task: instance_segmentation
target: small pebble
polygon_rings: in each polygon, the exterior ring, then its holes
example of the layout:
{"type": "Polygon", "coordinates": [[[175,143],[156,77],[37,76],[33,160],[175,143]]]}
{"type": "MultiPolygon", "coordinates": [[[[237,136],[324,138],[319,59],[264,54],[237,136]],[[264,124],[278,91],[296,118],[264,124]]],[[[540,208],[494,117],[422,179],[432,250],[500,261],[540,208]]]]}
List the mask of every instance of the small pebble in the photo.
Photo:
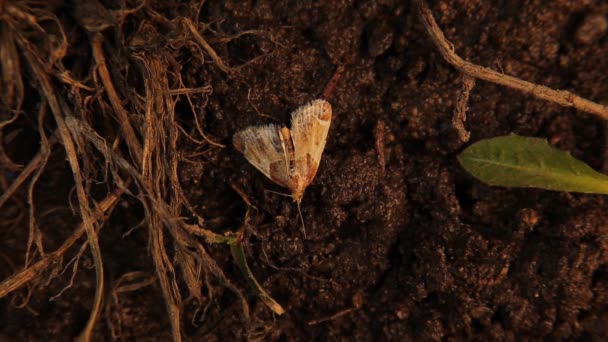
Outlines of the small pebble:
{"type": "Polygon", "coordinates": [[[575,33],[575,41],[580,44],[587,45],[591,44],[597,41],[605,34],[608,29],[608,20],[605,15],[597,14],[588,14],[583,20],[581,24],[578,28],[575,33]]]}

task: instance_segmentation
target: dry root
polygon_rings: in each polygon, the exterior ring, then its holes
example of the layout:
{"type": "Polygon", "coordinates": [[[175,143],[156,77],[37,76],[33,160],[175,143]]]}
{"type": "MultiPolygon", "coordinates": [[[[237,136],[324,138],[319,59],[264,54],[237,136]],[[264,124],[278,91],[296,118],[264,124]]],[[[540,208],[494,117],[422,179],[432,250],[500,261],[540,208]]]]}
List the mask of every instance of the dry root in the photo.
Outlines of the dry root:
{"type": "MultiPolygon", "coordinates": [[[[244,319],[249,320],[249,310],[246,300],[207,251],[207,244],[214,241],[214,234],[201,227],[196,228],[206,238],[201,240],[181,217],[197,217],[179,182],[178,170],[184,158],[178,149],[180,139],[194,141],[207,150],[224,147],[204,132],[198,116],[194,115],[194,130],[185,129],[176,122],[175,107],[178,97],[186,99],[194,112],[194,97],[203,103],[212,90],[209,85],[186,85],[181,76],[181,64],[174,56],[174,46],[197,46],[201,59],[210,58],[213,63],[208,65],[232,76],[245,65],[230,68],[207,41],[193,17],[169,20],[148,7],[145,1],[133,9],[106,10],[98,1],[76,2],[75,12],[85,44],[73,46],[68,44],[63,23],[47,5],[32,1],[2,3],[0,34],[1,101],[0,122],[0,137],[25,116],[38,112],[37,116],[27,117],[40,137],[40,150],[24,166],[12,161],[4,145],[0,145],[1,186],[0,207],[21,208],[11,224],[14,229],[27,226],[23,269],[0,282],[0,299],[28,285],[33,290],[38,283],[46,283],[63,272],[63,258],[71,255],[72,278],[77,272],[81,253],[91,252],[96,274],[95,297],[88,322],[78,339],[85,341],[93,340],[93,329],[103,309],[120,306],[119,293],[138,290],[158,280],[163,293],[175,341],[181,340],[182,314],[184,306],[183,289],[187,290],[188,297],[201,305],[204,313],[213,300],[215,286],[223,286],[234,292],[239,301],[244,319]],[[98,240],[109,214],[125,193],[138,200],[144,208],[143,220],[148,231],[150,253],[155,266],[155,276],[135,272],[120,275],[107,292],[101,249],[98,240]],[[54,251],[48,253],[45,229],[39,222],[39,210],[53,210],[47,202],[41,205],[37,199],[37,186],[44,172],[53,172],[50,161],[55,154],[62,154],[69,164],[74,185],[75,197],[73,208],[81,222],[69,237],[54,251]],[[122,26],[129,15],[140,15],[139,28],[132,36],[123,36],[122,26]],[[68,66],[63,64],[66,56],[81,53],[70,49],[91,50],[91,60],[77,60],[68,66]],[[153,24],[161,22],[173,33],[167,35],[158,34],[153,24]],[[28,209],[26,216],[19,189],[26,185],[28,209]],[[136,74],[142,85],[129,86],[127,72],[136,74]],[[92,191],[93,185],[100,182],[107,186],[105,195],[92,191]],[[75,255],[73,249],[79,240],[81,248],[75,255]],[[112,46],[117,42],[128,42],[128,46],[112,46]],[[102,306],[104,294],[111,296],[102,306]],[[106,13],[102,17],[90,13],[106,13]]],[[[112,315],[105,313],[114,338],[120,338],[120,324],[114,324],[112,315]]],[[[223,37],[217,41],[222,45],[240,35],[223,37]]],[[[264,34],[258,31],[246,31],[241,34],[264,34]]],[[[14,263],[6,255],[2,254],[7,263],[14,263]]]]}

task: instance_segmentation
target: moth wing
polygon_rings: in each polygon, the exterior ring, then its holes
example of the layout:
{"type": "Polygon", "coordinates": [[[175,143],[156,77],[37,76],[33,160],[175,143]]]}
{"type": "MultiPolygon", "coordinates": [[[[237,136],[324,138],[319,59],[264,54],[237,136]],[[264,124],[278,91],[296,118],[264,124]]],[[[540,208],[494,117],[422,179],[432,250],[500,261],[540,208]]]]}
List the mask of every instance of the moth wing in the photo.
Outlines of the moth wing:
{"type": "Polygon", "coordinates": [[[295,163],[296,171],[307,179],[307,183],[311,182],[316,174],[326,142],[330,126],[332,114],[332,109],[330,104],[326,100],[319,99],[310,102],[302,106],[292,113],[291,126],[291,135],[294,147],[295,163]]]}
{"type": "Polygon", "coordinates": [[[233,143],[236,149],[242,153],[249,162],[253,165],[267,177],[276,183],[284,187],[288,187],[289,180],[284,150],[278,133],[279,127],[272,124],[263,126],[251,127],[236,133],[233,138],[233,143]]]}

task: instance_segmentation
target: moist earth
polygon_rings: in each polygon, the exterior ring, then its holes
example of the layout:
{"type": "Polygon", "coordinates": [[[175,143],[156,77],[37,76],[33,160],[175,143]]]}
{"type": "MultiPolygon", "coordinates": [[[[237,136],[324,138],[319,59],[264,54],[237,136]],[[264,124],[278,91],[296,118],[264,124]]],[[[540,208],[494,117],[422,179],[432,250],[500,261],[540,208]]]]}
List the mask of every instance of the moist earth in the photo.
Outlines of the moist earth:
{"type": "MultiPolygon", "coordinates": [[[[189,132],[197,119],[209,139],[225,147],[209,145],[203,154],[194,140],[180,139],[177,145],[185,158],[177,171],[187,199],[208,229],[221,233],[243,229],[249,266],[266,291],[287,310],[283,316],[274,315],[252,291],[224,244],[207,246],[210,255],[244,295],[251,308],[250,319],[245,321],[238,298],[219,283],[205,284],[215,289],[207,304],[186,299],[183,320],[185,340],[428,340],[451,339],[508,340],[527,338],[605,340],[608,336],[608,207],[605,196],[490,187],[475,180],[460,168],[455,157],[466,145],[455,132],[451,119],[461,86],[461,75],[442,59],[421,24],[415,6],[406,1],[208,1],[202,3],[197,21],[208,24],[202,34],[223,61],[238,71],[227,75],[210,59],[193,58],[195,47],[158,46],[172,53],[181,64],[183,83],[193,87],[211,86],[212,94],[194,98],[194,113],[182,97],[174,110],[182,126],[189,132]],[[288,191],[270,182],[231,146],[232,135],[243,127],[268,123],[288,124],[291,111],[320,95],[340,65],[345,67],[329,100],[333,108],[333,120],[317,176],[304,194],[301,209],[307,235],[304,239],[297,207],[289,198],[272,193],[288,191]]],[[[436,20],[461,58],[551,88],[568,90],[596,102],[608,104],[608,2],[559,0],[555,1],[428,1],[436,20]]],[[[108,281],[113,286],[125,273],[139,271],[148,282],[138,289],[106,295],[104,312],[94,332],[102,340],[170,339],[170,325],[148,246],[148,231],[140,225],[143,207],[126,195],[108,218],[99,235],[108,281]]],[[[471,141],[512,133],[544,138],[601,171],[605,156],[605,125],[594,117],[479,80],[471,92],[465,127],[471,132],[471,141]]],[[[0,340],[64,340],[77,336],[84,327],[93,299],[95,275],[87,250],[74,274],[71,266],[50,281],[22,289],[0,300],[0,340]]],[[[74,210],[73,182],[63,151],[53,153],[34,195],[47,250],[55,250],[80,221],[74,210]]],[[[27,203],[27,191],[19,190],[16,201],[2,207],[0,275],[5,279],[22,268],[28,236],[28,220],[18,217],[18,203],[27,203]]],[[[148,1],[121,26],[104,32],[109,46],[120,52],[140,22],[158,15],[172,20],[191,8],[171,1],[148,1]]],[[[4,148],[15,163],[26,164],[39,148],[36,120],[20,119],[3,129],[4,148]]],[[[69,58],[91,58],[83,32],[73,17],[72,4],[55,0],[53,10],[62,21],[76,54],[69,58]]],[[[116,73],[124,73],[131,57],[118,52],[111,61],[116,73]]],[[[142,90],[142,80],[130,75],[125,86],[142,90]]],[[[40,99],[27,97],[25,108],[33,112],[40,99]]],[[[119,1],[106,1],[107,9],[119,8],[119,1]]],[[[110,108],[89,115],[112,116],[110,108]]],[[[162,34],[163,20],[151,21],[162,34]]]]}

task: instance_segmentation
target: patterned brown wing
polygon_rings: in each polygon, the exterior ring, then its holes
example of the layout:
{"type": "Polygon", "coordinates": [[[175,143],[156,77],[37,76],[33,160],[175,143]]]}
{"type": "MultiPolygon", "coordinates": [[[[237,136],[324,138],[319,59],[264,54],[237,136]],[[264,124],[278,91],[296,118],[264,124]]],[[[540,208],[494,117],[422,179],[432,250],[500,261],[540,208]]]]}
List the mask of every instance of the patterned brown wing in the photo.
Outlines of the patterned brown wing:
{"type": "Polygon", "coordinates": [[[311,102],[299,108],[292,113],[291,132],[291,136],[293,141],[296,166],[296,172],[307,180],[306,184],[310,184],[316,174],[326,142],[332,116],[332,109],[330,104],[326,100],[318,99],[311,102]]]}
{"type": "Polygon", "coordinates": [[[288,178],[285,156],[279,134],[279,126],[270,124],[272,125],[268,125],[248,128],[235,134],[233,138],[233,143],[236,149],[242,153],[249,162],[253,165],[267,177],[279,185],[284,187],[288,187],[288,178]]]}

